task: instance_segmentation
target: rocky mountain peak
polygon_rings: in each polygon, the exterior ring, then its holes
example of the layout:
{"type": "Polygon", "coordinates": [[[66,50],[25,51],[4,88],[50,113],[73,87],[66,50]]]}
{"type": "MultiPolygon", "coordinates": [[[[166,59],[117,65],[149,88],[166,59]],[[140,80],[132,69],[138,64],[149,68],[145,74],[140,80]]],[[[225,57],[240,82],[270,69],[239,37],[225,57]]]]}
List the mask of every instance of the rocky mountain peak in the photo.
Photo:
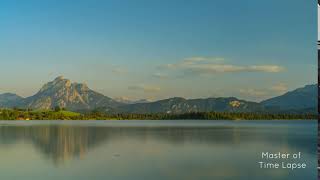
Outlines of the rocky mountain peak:
{"type": "Polygon", "coordinates": [[[62,76],[58,76],[60,77],[55,78],[53,81],[49,82],[42,86],[42,87],[39,92],[40,93],[51,91],[52,93],[52,91],[56,91],[60,89],[63,89],[70,88],[72,84],[70,80],[62,78],[64,77],[62,76]]]}
{"type": "Polygon", "coordinates": [[[106,107],[111,106],[119,103],[115,103],[112,99],[103,95],[92,90],[85,84],[75,82],[71,82],[69,79],[65,79],[63,76],[59,76],[52,81],[47,83],[42,87],[38,93],[32,96],[27,98],[25,101],[26,106],[30,108],[39,109],[51,109],[58,106],[72,110],[78,110],[93,109],[97,107],[106,107]]]}
{"type": "Polygon", "coordinates": [[[54,81],[59,81],[64,80],[64,76],[59,76],[55,78],[54,81]]]}
{"type": "Polygon", "coordinates": [[[88,86],[86,85],[88,84],[82,83],[74,83],[71,85],[75,87],[77,91],[82,92],[89,91],[90,90],[88,86]]]}

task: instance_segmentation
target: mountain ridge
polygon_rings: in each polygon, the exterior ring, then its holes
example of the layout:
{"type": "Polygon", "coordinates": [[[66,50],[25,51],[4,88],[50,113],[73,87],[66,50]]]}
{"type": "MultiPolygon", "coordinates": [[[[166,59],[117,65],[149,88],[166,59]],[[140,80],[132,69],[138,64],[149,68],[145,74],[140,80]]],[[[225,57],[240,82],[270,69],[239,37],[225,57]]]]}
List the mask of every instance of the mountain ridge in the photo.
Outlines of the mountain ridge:
{"type": "Polygon", "coordinates": [[[235,97],[202,98],[188,99],[180,97],[176,97],[150,102],[144,100],[136,101],[132,101],[125,99],[113,99],[89,88],[86,84],[82,83],[72,82],[61,75],[53,80],[43,85],[37,93],[31,96],[24,98],[15,94],[9,93],[0,94],[0,108],[11,108],[15,107],[33,109],[53,109],[57,107],[65,108],[69,110],[80,112],[84,112],[96,110],[111,113],[178,113],[201,112],[209,112],[213,111],[220,112],[275,112],[293,113],[314,112],[316,111],[317,92],[317,85],[310,85],[290,91],[280,96],[275,97],[259,102],[246,101],[235,97]]]}
{"type": "Polygon", "coordinates": [[[282,95],[271,98],[268,99],[260,102],[262,104],[266,107],[273,108],[279,108],[280,110],[299,109],[306,108],[304,109],[316,107],[317,105],[317,96],[318,98],[317,92],[318,86],[314,84],[315,85],[307,85],[303,87],[287,92],[282,95]],[[311,99],[307,97],[315,97],[311,99]]]}

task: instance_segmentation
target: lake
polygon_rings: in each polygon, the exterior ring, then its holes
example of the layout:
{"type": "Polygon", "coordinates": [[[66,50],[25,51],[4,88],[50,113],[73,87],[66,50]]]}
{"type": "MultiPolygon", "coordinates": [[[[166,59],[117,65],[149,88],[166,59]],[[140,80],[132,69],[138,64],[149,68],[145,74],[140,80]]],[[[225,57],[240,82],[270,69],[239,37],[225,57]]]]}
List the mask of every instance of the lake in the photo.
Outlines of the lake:
{"type": "Polygon", "coordinates": [[[267,180],[273,179],[286,180],[317,179],[317,121],[260,121],[202,121],[198,120],[178,121],[131,121],[0,121],[0,179],[7,180],[117,180],[210,180],[214,179],[223,180],[248,180],[252,179],[267,180]],[[260,161],[294,163],[306,162],[307,167],[303,169],[263,169],[258,166],[260,161]],[[261,152],[274,153],[278,152],[294,154],[301,152],[301,157],[297,159],[281,160],[261,160],[261,152]]]}

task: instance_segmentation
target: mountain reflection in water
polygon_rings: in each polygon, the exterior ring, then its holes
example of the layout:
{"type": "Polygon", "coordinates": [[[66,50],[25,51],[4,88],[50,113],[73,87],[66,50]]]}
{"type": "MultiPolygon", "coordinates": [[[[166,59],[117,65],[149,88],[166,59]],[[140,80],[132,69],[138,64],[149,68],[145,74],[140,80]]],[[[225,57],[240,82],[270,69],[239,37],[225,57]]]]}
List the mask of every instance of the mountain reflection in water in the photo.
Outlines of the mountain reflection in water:
{"type": "Polygon", "coordinates": [[[29,141],[56,164],[62,163],[62,162],[72,158],[81,158],[93,148],[103,143],[111,143],[114,141],[121,141],[121,139],[134,139],[141,142],[150,140],[164,141],[171,144],[182,144],[186,142],[200,143],[216,145],[219,144],[244,144],[249,142],[260,141],[274,145],[280,143],[284,146],[288,146],[292,145],[299,148],[303,149],[311,142],[303,141],[299,141],[295,138],[291,138],[286,136],[281,136],[283,129],[272,129],[272,136],[266,136],[271,130],[255,127],[243,127],[229,126],[207,127],[121,127],[77,126],[61,125],[43,125],[39,126],[0,126],[0,145],[9,145],[21,140],[29,141]],[[273,140],[277,137],[277,141],[273,140]]]}
{"type": "MultiPolygon", "coordinates": [[[[38,123],[30,122],[23,124],[9,122],[0,124],[0,151],[9,151],[19,147],[25,148],[36,156],[42,155],[50,164],[59,169],[52,169],[48,163],[43,171],[59,174],[60,179],[67,178],[66,174],[71,173],[73,169],[81,169],[78,176],[68,178],[85,179],[95,175],[80,174],[93,171],[98,180],[108,177],[115,179],[141,179],[139,172],[152,179],[156,174],[159,179],[183,179],[190,177],[189,179],[221,177],[226,173],[228,177],[238,177],[247,178],[248,173],[257,178],[270,178],[274,179],[288,177],[292,179],[304,177],[316,177],[316,173],[310,173],[313,165],[316,169],[316,160],[313,162],[312,158],[316,159],[316,148],[317,139],[312,137],[316,137],[316,121],[274,122],[263,121],[251,122],[222,122],[198,121],[186,126],[189,122],[174,121],[156,122],[139,121],[133,126],[134,122],[100,122],[96,121],[85,124],[75,122],[67,123],[38,123]],[[296,173],[284,171],[266,171],[258,168],[257,163],[260,157],[261,151],[302,152],[310,168],[296,173]],[[125,169],[128,176],[116,174],[124,174],[118,169],[125,169]],[[186,169],[193,169],[189,172],[194,176],[186,174],[186,169]],[[30,146],[37,151],[35,153],[29,150],[30,146]],[[66,162],[71,162],[72,166],[65,166],[66,162]],[[89,164],[92,169],[88,168],[89,164]],[[22,146],[15,145],[22,144],[22,146]]],[[[36,161],[33,169],[39,168],[39,159],[30,158],[22,156],[23,159],[12,157],[13,165],[28,161],[36,161]]],[[[7,179],[16,175],[7,173],[7,179]]],[[[8,167],[0,162],[0,167],[8,167]]],[[[4,168],[3,171],[10,170],[4,168]]],[[[34,175],[29,178],[34,179],[34,175]]]]}

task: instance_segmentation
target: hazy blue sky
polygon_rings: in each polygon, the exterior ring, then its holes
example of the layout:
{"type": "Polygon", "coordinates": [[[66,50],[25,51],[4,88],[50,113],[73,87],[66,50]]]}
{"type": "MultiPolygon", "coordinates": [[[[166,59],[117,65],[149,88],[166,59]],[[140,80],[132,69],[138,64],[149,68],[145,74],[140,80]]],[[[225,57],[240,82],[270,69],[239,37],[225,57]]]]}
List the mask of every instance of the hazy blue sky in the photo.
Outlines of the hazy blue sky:
{"type": "Polygon", "coordinates": [[[124,97],[132,99],[148,98],[157,99],[178,96],[190,98],[220,96],[234,96],[251,100],[261,100],[307,84],[315,83],[317,76],[317,8],[316,1],[309,0],[205,0],[64,0],[0,0],[0,58],[1,64],[0,93],[11,92],[24,96],[32,95],[46,82],[53,80],[59,74],[73,81],[88,83],[91,88],[111,97],[124,97]]]}

